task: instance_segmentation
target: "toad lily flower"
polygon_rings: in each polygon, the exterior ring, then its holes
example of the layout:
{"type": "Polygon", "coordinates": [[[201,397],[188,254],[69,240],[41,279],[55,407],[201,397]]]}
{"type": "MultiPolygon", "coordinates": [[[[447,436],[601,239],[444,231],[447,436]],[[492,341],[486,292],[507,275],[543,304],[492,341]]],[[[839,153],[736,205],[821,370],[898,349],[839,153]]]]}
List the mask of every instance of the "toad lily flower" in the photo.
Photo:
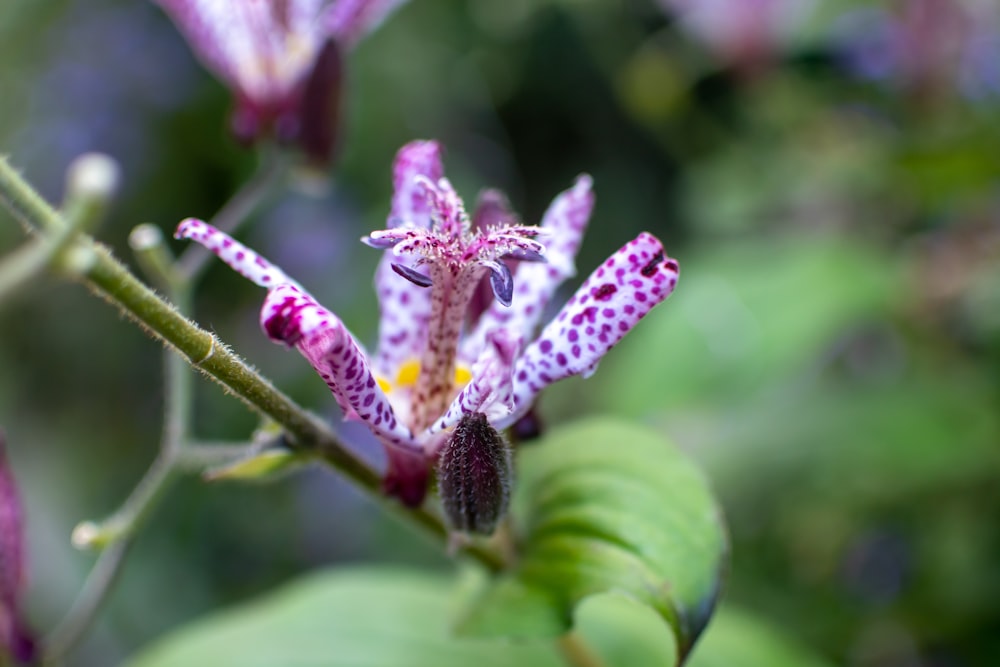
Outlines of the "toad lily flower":
{"type": "Polygon", "coordinates": [[[298,143],[311,159],[321,163],[328,162],[332,154],[341,75],[340,52],[353,46],[405,0],[269,0],[156,0],[171,17],[189,41],[196,54],[236,95],[236,107],[232,118],[233,130],[239,139],[249,142],[272,129],[281,140],[298,143]]]}
{"type": "Polygon", "coordinates": [[[539,392],[547,385],[573,375],[590,376],[603,356],[644,316],[674,290],[679,267],[652,235],[643,233],[616,252],[587,279],[559,314],[535,336],[545,308],[560,284],[574,274],[573,262],[593,206],[590,176],[579,176],[573,187],[557,196],[538,227],[498,222],[474,230],[462,202],[444,176],[439,144],[427,141],[409,143],[399,151],[394,166],[394,191],[387,229],[373,232],[362,241],[385,251],[375,277],[381,315],[377,353],[369,356],[336,316],[318,304],[302,287],[260,256],[200,220],[186,219],[175,235],[201,243],[250,280],[269,290],[260,316],[263,329],[271,339],[297,348],[325,381],[347,417],[362,420],[387,450],[389,466],[384,488],[412,506],[423,501],[428,468],[464,418],[476,417],[464,432],[482,432],[485,423],[503,430],[527,413],[539,392]],[[473,322],[465,323],[472,296],[487,275],[496,299],[473,322]]]}

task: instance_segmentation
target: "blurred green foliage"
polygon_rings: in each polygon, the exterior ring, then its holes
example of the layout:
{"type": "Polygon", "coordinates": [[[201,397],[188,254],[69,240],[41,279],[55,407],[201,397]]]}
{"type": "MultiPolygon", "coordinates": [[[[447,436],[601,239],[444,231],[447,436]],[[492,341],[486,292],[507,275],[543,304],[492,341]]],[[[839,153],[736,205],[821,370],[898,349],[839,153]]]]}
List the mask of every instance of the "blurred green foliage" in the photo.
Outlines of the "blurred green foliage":
{"type": "MultiPolygon", "coordinates": [[[[355,241],[382,222],[388,208],[391,154],[406,140],[433,136],[447,145],[449,175],[468,200],[484,185],[504,188],[528,223],[582,170],[594,174],[598,205],[578,265],[582,275],[643,228],[658,235],[683,268],[678,291],[609,355],[595,377],[554,387],[540,403],[549,424],[590,413],[615,413],[659,428],[704,465],[728,517],[734,552],[727,599],[741,611],[715,620],[725,646],[712,664],[748,664],[762,622],[841,665],[1000,665],[1000,572],[1000,405],[1000,95],[969,98],[955,81],[862,80],[845,70],[829,38],[845,11],[890,5],[833,0],[753,72],[717,57],[651,0],[413,1],[351,56],[342,154],[320,200],[295,190],[268,204],[244,236],[306,284],[365,341],[375,334],[375,307],[368,286],[377,257],[355,241]]],[[[0,147],[55,202],[68,161],[87,149],[108,152],[122,163],[125,177],[113,218],[97,234],[128,260],[125,238],[134,224],[150,220],[169,231],[182,216],[210,216],[253,169],[254,156],[225,135],[228,93],[197,65],[173,27],[151,3],[116,0],[37,0],[0,5],[0,147]]],[[[67,609],[93,558],[70,549],[67,535],[78,520],[104,516],[123,499],[155,454],[162,401],[159,348],[76,286],[48,279],[0,313],[0,418],[26,499],[32,578],[27,604],[35,627],[49,629],[67,609]]],[[[317,565],[361,561],[445,566],[444,556],[398,528],[331,474],[313,470],[264,487],[183,482],[141,535],[105,615],[73,664],[108,665],[200,612],[243,601],[317,565]]],[[[200,294],[197,316],[296,398],[336,420],[329,394],[300,358],[268,343],[256,328],[259,293],[226,270],[213,267],[200,294]]],[[[243,406],[201,382],[196,431],[207,438],[238,438],[256,425],[243,406]]],[[[15,224],[0,212],[0,250],[5,254],[23,239],[15,224]]],[[[791,657],[765,664],[810,664],[775,639],[791,657]]]]}

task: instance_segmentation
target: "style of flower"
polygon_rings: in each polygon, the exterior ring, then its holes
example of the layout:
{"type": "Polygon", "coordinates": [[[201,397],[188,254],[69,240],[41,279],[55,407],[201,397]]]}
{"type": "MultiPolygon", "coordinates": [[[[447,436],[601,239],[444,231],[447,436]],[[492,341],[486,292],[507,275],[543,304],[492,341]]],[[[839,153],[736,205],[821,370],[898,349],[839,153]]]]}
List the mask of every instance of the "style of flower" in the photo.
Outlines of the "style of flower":
{"type": "Polygon", "coordinates": [[[261,326],[271,339],[297,348],[326,382],[347,418],[362,420],[386,449],[389,465],[384,489],[412,506],[422,502],[428,471],[450,433],[465,417],[482,414],[495,429],[505,429],[528,412],[543,387],[572,375],[590,376],[604,356],[639,320],[673,291],[678,275],[678,263],[666,256],[659,240],[644,232],[609,257],[582,285],[563,308],[536,336],[544,311],[560,284],[575,274],[574,261],[594,203],[591,178],[582,174],[571,188],[554,198],[539,227],[513,223],[492,193],[481,204],[499,214],[473,216],[490,222],[474,228],[463,204],[444,175],[439,144],[421,140],[402,147],[394,163],[394,191],[387,229],[373,232],[362,241],[384,252],[375,277],[381,315],[377,353],[368,355],[338,317],[318,304],[298,283],[252,251],[197,218],[181,222],[175,236],[203,244],[245,277],[269,290],[261,312],[261,326]],[[495,299],[470,319],[469,306],[481,282],[487,278],[495,299]]]}
{"type": "Polygon", "coordinates": [[[18,664],[29,664],[35,660],[35,644],[21,617],[20,602],[26,579],[25,567],[23,514],[20,496],[15,479],[7,461],[4,435],[0,431],[0,663],[6,664],[11,657],[18,664]]]}
{"type": "Polygon", "coordinates": [[[204,64],[234,92],[237,101],[232,120],[233,130],[240,139],[249,142],[272,130],[281,140],[298,143],[313,161],[328,162],[332,154],[341,80],[341,51],[351,48],[405,0],[288,0],[155,0],[169,14],[204,64]]]}

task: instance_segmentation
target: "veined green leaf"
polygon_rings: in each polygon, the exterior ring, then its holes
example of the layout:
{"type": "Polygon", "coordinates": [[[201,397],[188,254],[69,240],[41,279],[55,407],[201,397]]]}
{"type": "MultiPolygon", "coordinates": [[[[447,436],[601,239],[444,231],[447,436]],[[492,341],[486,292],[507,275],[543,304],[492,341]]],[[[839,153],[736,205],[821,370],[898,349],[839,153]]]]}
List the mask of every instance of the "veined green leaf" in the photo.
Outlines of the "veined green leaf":
{"type": "Polygon", "coordinates": [[[521,476],[515,502],[515,518],[521,557],[514,571],[490,584],[459,626],[463,632],[478,636],[534,637],[558,635],[570,628],[575,606],[590,595],[618,591],[654,609],[673,628],[680,658],[686,655],[710,617],[717,599],[726,562],[727,545],[721,517],[702,474],[658,433],[619,420],[588,419],[552,432],[540,443],[519,452],[521,476]]]}

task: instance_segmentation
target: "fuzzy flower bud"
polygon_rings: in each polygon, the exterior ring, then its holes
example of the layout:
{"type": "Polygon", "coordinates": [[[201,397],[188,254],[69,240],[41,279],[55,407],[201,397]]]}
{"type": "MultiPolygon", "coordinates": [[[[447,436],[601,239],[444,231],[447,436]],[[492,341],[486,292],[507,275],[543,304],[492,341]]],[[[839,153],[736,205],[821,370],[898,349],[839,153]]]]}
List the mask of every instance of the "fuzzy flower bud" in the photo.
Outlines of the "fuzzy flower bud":
{"type": "Polygon", "coordinates": [[[446,514],[452,526],[458,531],[488,535],[493,532],[509,505],[512,468],[510,449],[502,437],[483,413],[471,413],[463,416],[439,454],[438,471],[440,492],[446,514]]]}

